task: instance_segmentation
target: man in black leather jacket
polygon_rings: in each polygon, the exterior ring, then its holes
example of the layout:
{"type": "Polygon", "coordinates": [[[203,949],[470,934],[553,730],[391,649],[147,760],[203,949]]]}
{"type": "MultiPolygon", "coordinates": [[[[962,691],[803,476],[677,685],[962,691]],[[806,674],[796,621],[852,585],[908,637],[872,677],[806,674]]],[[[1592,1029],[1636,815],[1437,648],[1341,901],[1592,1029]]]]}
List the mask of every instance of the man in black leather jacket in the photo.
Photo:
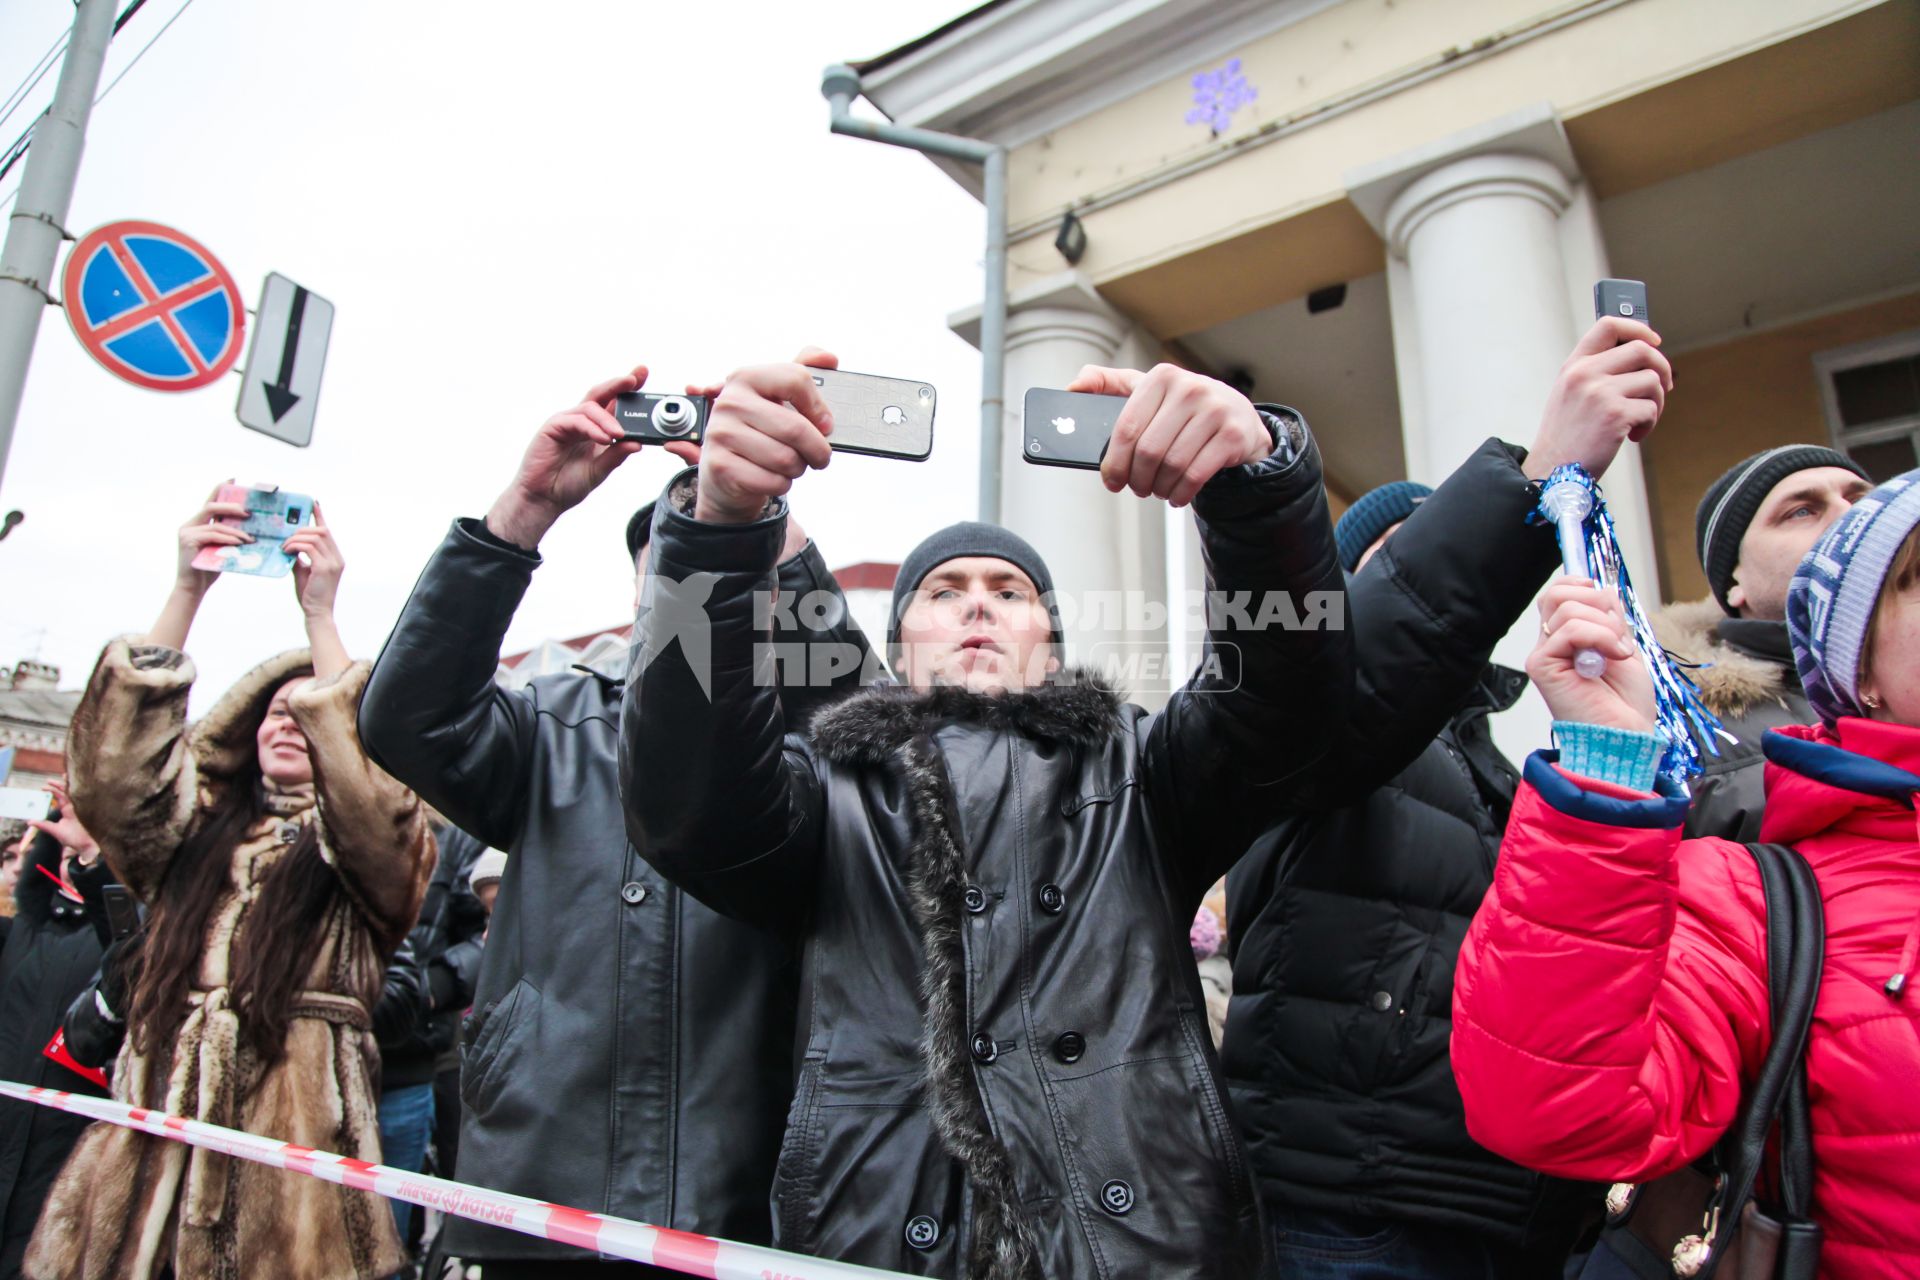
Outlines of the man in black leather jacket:
{"type": "MultiPolygon", "coordinates": [[[[589,671],[539,677],[517,693],[492,683],[504,634],[537,566],[540,536],[635,451],[609,413],[611,398],[645,378],[639,371],[594,387],[577,407],[550,418],[530,446],[518,476],[484,520],[459,520],[426,568],[373,671],[360,711],[360,733],[369,755],[466,832],[511,854],[492,919],[463,1050],[460,1177],[467,1182],[665,1226],[752,1242],[769,1238],[767,1196],[791,1084],[797,971],[780,940],[717,915],[679,893],[639,859],[622,835],[615,750],[621,682],[589,671]]],[[[488,1278],[671,1274],[456,1218],[448,1223],[448,1250],[484,1262],[488,1278]]],[[[838,591],[818,551],[799,534],[780,564],[780,581],[797,594],[838,591]]],[[[831,689],[796,689],[786,713],[803,718],[831,689]]],[[[842,609],[821,639],[865,645],[842,609]]],[[[629,552],[644,552],[645,521],[630,529],[629,552]]],[[[677,785],[669,766],[657,786],[677,785]]]]}
{"type": "Polygon", "coordinates": [[[696,492],[686,474],[660,500],[622,722],[622,778],[630,836],[647,861],[705,903],[805,943],[804,1055],[775,1183],[776,1240],[782,1247],[915,1274],[993,1280],[1070,1277],[1243,1278],[1260,1271],[1263,1251],[1249,1170],[1218,1084],[1187,930],[1203,894],[1270,816],[1269,807],[1310,782],[1345,711],[1351,671],[1318,451],[1297,413],[1257,408],[1226,386],[1178,369],[1085,371],[1072,389],[1128,396],[1102,470],[1107,484],[1194,505],[1215,591],[1287,598],[1302,625],[1256,627],[1247,613],[1217,612],[1200,674],[1156,715],[1126,704],[1096,680],[1060,671],[1059,637],[1037,556],[1006,531],[977,526],[936,535],[960,556],[903,574],[896,588],[899,688],[868,690],[819,715],[807,734],[782,712],[755,651],[771,637],[757,600],[773,585],[792,477],[827,464],[830,417],[802,369],[768,365],[730,378],[711,413],[696,492]],[[655,625],[685,615],[686,595],[704,601],[708,662],[655,625]],[[675,787],[647,785],[671,770],[675,787]]]}
{"type": "Polygon", "coordinates": [[[1568,1189],[1485,1151],[1470,1139],[1448,1057],[1454,965],[1467,928],[1491,882],[1517,775],[1489,735],[1488,716],[1512,706],[1527,686],[1524,674],[1490,663],[1490,654],[1560,564],[1553,529],[1527,520],[1538,500],[1533,483],[1567,461],[1604,475],[1624,441],[1653,427],[1671,374],[1650,329],[1611,317],[1590,329],[1559,372],[1530,451],[1490,439],[1418,506],[1385,512],[1370,494],[1343,517],[1339,535],[1359,672],[1354,721],[1397,720],[1393,737],[1367,733],[1371,748],[1352,777],[1367,789],[1332,805],[1301,805],[1266,832],[1227,877],[1234,982],[1221,1063],[1251,1154],[1280,1275],[1308,1280],[1352,1276],[1529,1280],[1558,1273],[1586,1206],[1568,1189]]]}

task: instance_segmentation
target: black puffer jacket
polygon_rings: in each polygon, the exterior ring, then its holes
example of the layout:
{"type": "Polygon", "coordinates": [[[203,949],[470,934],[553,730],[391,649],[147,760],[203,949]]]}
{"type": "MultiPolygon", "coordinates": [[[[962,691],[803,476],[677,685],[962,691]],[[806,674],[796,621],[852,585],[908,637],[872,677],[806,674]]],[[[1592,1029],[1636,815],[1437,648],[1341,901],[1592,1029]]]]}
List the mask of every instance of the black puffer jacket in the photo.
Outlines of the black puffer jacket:
{"type": "MultiPolygon", "coordinates": [[[[754,669],[755,595],[767,590],[785,511],[743,526],[700,525],[683,513],[677,484],[655,510],[653,567],[642,616],[660,617],[663,591],[698,583],[711,624],[711,700],[680,645],[635,647],[621,738],[630,836],[655,867],[716,908],[805,940],[804,1060],[786,1131],[775,1198],[780,1246],[923,1276],[1243,1279],[1261,1271],[1263,1251],[1254,1192],[1216,1073],[1187,929],[1204,892],[1267,820],[1269,805],[1309,779],[1325,758],[1318,726],[1341,724],[1350,680],[1345,629],[1244,629],[1229,616],[1208,639],[1213,667],[1152,716],[1094,684],[1070,681],[996,697],[956,689],[867,691],[817,717],[810,735],[783,736],[783,717],[754,669]],[[671,768],[679,785],[649,788],[646,779],[671,768]]],[[[1213,585],[1222,592],[1283,591],[1343,604],[1316,449],[1295,424],[1292,456],[1222,471],[1194,501],[1213,585]]]]}
{"type": "MultiPolygon", "coordinates": [[[[458,521],[423,573],[368,681],[359,729],[369,755],[464,830],[510,855],[487,938],[463,1056],[459,1174],[467,1182],[661,1225],[752,1242],[768,1239],[766,1200],[791,1083],[797,970],[785,945],[684,898],[639,859],[622,834],[616,744],[620,683],[583,672],[537,677],[523,692],[505,692],[492,682],[504,634],[540,558],[492,538],[477,521],[458,521]]],[[[454,1218],[446,1237],[452,1253],[478,1259],[581,1258],[582,1251],[454,1218]]],[[[838,588],[811,545],[782,568],[782,586],[798,594],[838,588]]],[[[865,645],[843,612],[830,635],[792,636],[865,645]]],[[[793,690],[794,712],[801,715],[833,690],[793,690]]],[[[648,781],[664,790],[681,785],[671,762],[648,781]]]]}
{"type": "Polygon", "coordinates": [[[1348,780],[1364,790],[1350,805],[1296,811],[1266,833],[1227,878],[1234,989],[1221,1059],[1267,1204],[1464,1231],[1516,1248],[1544,1235],[1556,1244],[1573,1226],[1561,1189],[1479,1147],[1470,1140],[1449,1060],[1453,971],[1467,929],[1491,883],[1517,775],[1491,741],[1486,716],[1511,706],[1526,688],[1525,676],[1486,660],[1559,563],[1552,531],[1525,521],[1535,502],[1515,449],[1489,440],[1430,497],[1348,584],[1360,677],[1355,719],[1391,724],[1348,780]]]}
{"type": "MultiPolygon", "coordinates": [[[[47,1058],[43,1052],[61,1025],[69,1003],[90,984],[103,954],[101,908],[78,905],[60,894],[41,869],[58,874],[63,853],[58,842],[43,834],[36,837],[23,861],[15,895],[15,915],[0,953],[0,1078],[103,1098],[109,1091],[47,1058]]],[[[0,1098],[0,1278],[15,1276],[52,1183],[88,1121],[85,1117],[0,1098]]],[[[112,877],[103,860],[90,870],[76,872],[76,886],[91,903],[112,877]]]]}

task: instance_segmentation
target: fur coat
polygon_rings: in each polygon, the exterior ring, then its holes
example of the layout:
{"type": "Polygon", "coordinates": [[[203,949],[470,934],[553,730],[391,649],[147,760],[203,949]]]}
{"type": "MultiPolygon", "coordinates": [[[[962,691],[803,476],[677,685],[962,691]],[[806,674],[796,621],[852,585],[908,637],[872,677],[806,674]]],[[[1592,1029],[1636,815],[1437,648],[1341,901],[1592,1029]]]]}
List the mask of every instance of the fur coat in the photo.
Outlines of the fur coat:
{"type": "MultiPolygon", "coordinates": [[[[142,1057],[130,1035],[114,1076],[115,1098],[364,1160],[379,1160],[375,1049],[368,1012],[381,987],[384,939],[398,938],[413,923],[433,865],[433,842],[416,798],[364,757],[353,722],[368,668],[360,663],[336,680],[307,684],[290,698],[291,713],[308,740],[315,776],[314,797],[280,797],[233,853],[230,884],[213,910],[191,1006],[167,1056],[142,1057]],[[266,1068],[244,1044],[229,1000],[234,946],[266,876],[308,821],[319,823],[321,854],[336,871],[343,891],[325,920],[304,990],[297,993],[283,1058],[266,1068]]],[[[150,1280],[170,1265],[180,1280],[271,1275],[289,1280],[373,1280],[394,1274],[405,1262],[390,1210],[377,1196],[101,1123],[88,1129],[53,1190],[26,1261],[29,1280],[150,1280]]],[[[73,720],[69,757],[75,806],[123,883],[150,904],[164,889],[170,864],[184,842],[257,756],[256,732],[279,685],[312,669],[305,652],[287,653],[253,670],[191,727],[185,714],[195,669],[184,653],[121,639],[106,648],[73,720]]]]}
{"type": "Polygon", "coordinates": [[[1803,694],[1787,641],[1784,622],[1729,618],[1713,598],[1671,605],[1652,619],[1657,639],[1679,660],[1688,665],[1704,701],[1738,742],[1721,739],[1701,746],[1705,772],[1691,784],[1694,799],[1684,829],[1688,837],[1716,836],[1742,842],[1757,840],[1764,806],[1764,764],[1762,737],[1770,729],[1809,723],[1815,718],[1803,694]]]}

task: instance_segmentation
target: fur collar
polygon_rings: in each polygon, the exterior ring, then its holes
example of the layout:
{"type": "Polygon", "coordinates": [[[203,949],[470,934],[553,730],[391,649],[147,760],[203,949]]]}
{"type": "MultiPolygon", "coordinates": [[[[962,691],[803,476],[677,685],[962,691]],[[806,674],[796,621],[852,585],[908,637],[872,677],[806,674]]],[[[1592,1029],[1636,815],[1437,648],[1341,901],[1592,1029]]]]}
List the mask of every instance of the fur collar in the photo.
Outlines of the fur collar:
{"type": "Polygon", "coordinates": [[[191,730],[192,749],[204,774],[225,778],[236,776],[258,760],[257,733],[274,693],[286,680],[314,674],[310,654],[306,648],[285,652],[260,664],[240,679],[191,730]]]}
{"type": "Polygon", "coordinates": [[[1782,702],[1788,687],[1784,669],[1777,663],[1742,652],[1721,641],[1716,626],[1727,616],[1715,599],[1711,598],[1671,605],[1651,619],[1657,640],[1679,660],[1699,667],[1689,672],[1699,688],[1706,706],[1724,721],[1742,717],[1762,702],[1782,702]]]}
{"type": "Polygon", "coordinates": [[[1015,693],[985,694],[964,688],[941,686],[921,694],[905,686],[882,686],[862,691],[817,714],[811,725],[812,740],[827,758],[839,764],[877,765],[889,761],[902,744],[946,722],[962,722],[1083,747],[1097,746],[1120,730],[1120,695],[1097,675],[1086,669],[1070,669],[1053,683],[1015,693]]]}

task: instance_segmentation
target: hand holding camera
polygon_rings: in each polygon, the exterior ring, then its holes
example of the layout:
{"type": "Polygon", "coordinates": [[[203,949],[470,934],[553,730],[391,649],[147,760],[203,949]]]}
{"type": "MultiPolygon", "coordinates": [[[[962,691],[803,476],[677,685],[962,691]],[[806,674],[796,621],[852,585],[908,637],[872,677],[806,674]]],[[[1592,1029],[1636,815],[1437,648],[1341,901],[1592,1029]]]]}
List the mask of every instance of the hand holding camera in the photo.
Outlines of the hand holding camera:
{"type": "MultiPolygon", "coordinates": [[[[604,381],[588,389],[577,404],[548,418],[527,448],[515,478],[488,511],[486,527],[498,537],[531,551],[558,518],[589,495],[622,463],[639,450],[640,444],[627,440],[613,415],[615,397],[636,391],[645,381],[649,370],[637,365],[630,373],[604,381]]],[[[697,450],[690,444],[668,445],[669,451],[691,463],[697,461],[697,450]]]]}

